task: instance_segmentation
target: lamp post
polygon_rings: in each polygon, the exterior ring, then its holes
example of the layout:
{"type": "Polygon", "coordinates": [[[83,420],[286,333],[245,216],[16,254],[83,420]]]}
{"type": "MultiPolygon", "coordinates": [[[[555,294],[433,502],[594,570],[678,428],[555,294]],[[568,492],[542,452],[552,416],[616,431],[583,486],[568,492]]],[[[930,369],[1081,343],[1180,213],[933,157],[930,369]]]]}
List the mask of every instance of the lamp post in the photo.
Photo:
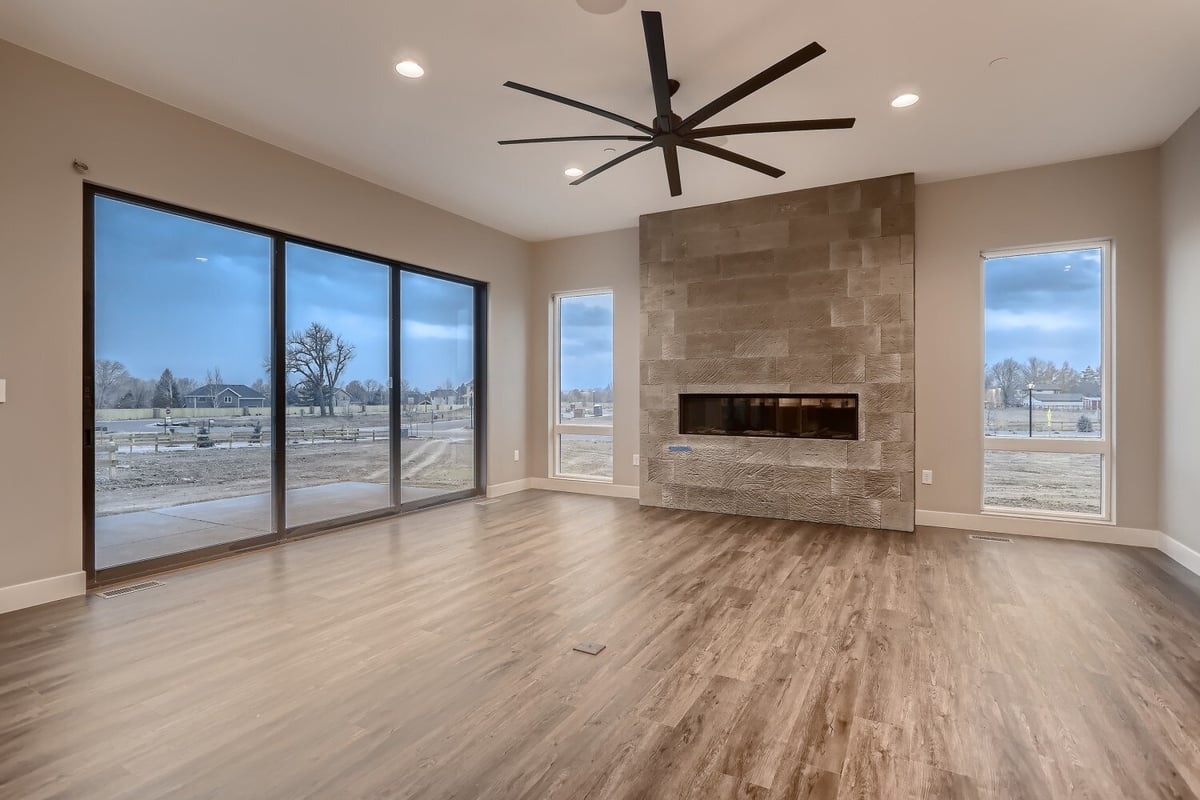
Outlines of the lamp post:
{"type": "Polygon", "coordinates": [[[1033,416],[1032,395],[1034,387],[1034,383],[1029,383],[1027,387],[1028,391],[1029,426],[1028,435],[1031,439],[1033,434],[1032,424],[1033,416]]]}

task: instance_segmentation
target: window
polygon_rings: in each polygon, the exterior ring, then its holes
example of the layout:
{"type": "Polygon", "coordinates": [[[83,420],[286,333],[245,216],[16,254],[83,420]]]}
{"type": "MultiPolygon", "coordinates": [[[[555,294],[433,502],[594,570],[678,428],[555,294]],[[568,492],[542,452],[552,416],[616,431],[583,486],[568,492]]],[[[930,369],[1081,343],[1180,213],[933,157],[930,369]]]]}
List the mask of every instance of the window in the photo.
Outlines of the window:
{"type": "Polygon", "coordinates": [[[112,580],[264,544],[481,493],[486,391],[486,285],[97,187],[86,186],[84,294],[84,407],[85,563],[90,575],[112,580]],[[402,388],[400,404],[393,401],[392,386],[402,388]]]}
{"type": "Polygon", "coordinates": [[[606,290],[588,291],[556,295],[553,302],[554,372],[552,407],[552,460],[555,476],[576,479],[611,481],[613,473],[613,294],[606,290]]]}
{"type": "Polygon", "coordinates": [[[1111,518],[1112,426],[1111,391],[1111,245],[1107,241],[984,253],[984,427],[983,511],[1106,520],[1111,518]]]}

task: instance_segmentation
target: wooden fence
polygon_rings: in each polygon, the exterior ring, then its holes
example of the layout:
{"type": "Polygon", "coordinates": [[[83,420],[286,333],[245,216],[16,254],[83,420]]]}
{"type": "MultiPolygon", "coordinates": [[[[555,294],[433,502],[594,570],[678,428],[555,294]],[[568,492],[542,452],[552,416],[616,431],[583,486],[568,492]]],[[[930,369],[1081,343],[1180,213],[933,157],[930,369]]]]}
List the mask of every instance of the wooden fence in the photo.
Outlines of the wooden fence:
{"type": "MultiPolygon", "coordinates": [[[[231,431],[203,434],[196,432],[132,432],[128,433],[112,432],[101,432],[97,433],[96,452],[107,452],[111,457],[123,449],[132,454],[137,448],[153,448],[154,452],[184,448],[200,449],[219,448],[232,449],[237,442],[251,446],[260,445],[269,448],[271,441],[271,432],[231,431]]],[[[341,428],[337,429],[299,429],[286,433],[289,441],[314,443],[320,441],[367,442],[386,441],[390,438],[387,430],[371,430],[363,431],[357,428],[341,428]]]]}

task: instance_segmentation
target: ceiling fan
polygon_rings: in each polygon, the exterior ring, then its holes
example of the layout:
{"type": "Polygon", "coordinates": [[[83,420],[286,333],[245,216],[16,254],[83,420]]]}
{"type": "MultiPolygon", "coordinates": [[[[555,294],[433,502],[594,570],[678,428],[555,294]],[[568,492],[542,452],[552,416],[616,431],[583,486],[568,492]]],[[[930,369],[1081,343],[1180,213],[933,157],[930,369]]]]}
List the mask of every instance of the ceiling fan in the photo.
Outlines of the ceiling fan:
{"type": "Polygon", "coordinates": [[[840,129],[853,128],[855,118],[818,119],[703,127],[697,126],[739,101],[826,52],[820,44],[813,42],[737,86],[683,119],[673,112],[670,100],[681,84],[668,75],[661,13],[652,11],[641,11],[657,116],[649,126],[612,112],[565,97],[511,81],[505,82],[505,86],[592,113],[634,129],[640,135],[598,135],[531,138],[498,141],[500,145],[579,141],[627,141],[644,143],[577,178],[570,185],[579,185],[624,161],[655,147],[662,148],[671,196],[679,196],[682,192],[678,160],[678,147],[684,148],[722,159],[776,178],[786,173],[782,170],[704,141],[708,138],[745,134],[840,129]]]}

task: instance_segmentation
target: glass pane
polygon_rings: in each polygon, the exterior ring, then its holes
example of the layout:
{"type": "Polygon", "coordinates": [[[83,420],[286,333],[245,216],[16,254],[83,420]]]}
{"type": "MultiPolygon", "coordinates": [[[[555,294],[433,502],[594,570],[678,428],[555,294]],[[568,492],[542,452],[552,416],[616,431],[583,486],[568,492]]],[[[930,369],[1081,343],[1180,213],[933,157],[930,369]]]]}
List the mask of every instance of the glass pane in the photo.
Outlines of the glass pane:
{"type": "Polygon", "coordinates": [[[560,434],[559,439],[559,456],[558,471],[559,475],[611,479],[613,471],[613,441],[611,435],[569,434],[560,434]]]}
{"type": "Polygon", "coordinates": [[[102,569],[272,533],[269,393],[265,365],[270,349],[270,291],[271,241],[267,237],[114,199],[96,197],[94,205],[95,317],[95,434],[96,569],[102,569]]]}
{"type": "Polygon", "coordinates": [[[985,260],[985,385],[984,426],[986,435],[1008,437],[1066,438],[1102,438],[1102,317],[1103,249],[1088,249],[994,258],[985,260]]]}
{"type": "Polygon", "coordinates": [[[1020,509],[1050,512],[1066,512],[1098,515],[1102,513],[1102,455],[1096,454],[1048,453],[999,451],[985,451],[984,488],[984,505],[991,508],[1020,509]]]}
{"type": "Polygon", "coordinates": [[[392,506],[389,438],[390,390],[390,266],[289,242],[286,247],[286,366],[287,373],[286,506],[287,524],[289,528],[392,506]]]}
{"type": "Polygon", "coordinates": [[[420,502],[449,493],[476,488],[475,447],[475,335],[474,312],[475,290],[472,286],[410,272],[403,272],[401,296],[401,397],[402,409],[401,452],[401,499],[403,503],[420,502]]]}
{"type": "Polygon", "coordinates": [[[558,415],[558,424],[611,426],[613,422],[613,296],[607,293],[559,297],[559,383],[560,401],[558,415]]]}

